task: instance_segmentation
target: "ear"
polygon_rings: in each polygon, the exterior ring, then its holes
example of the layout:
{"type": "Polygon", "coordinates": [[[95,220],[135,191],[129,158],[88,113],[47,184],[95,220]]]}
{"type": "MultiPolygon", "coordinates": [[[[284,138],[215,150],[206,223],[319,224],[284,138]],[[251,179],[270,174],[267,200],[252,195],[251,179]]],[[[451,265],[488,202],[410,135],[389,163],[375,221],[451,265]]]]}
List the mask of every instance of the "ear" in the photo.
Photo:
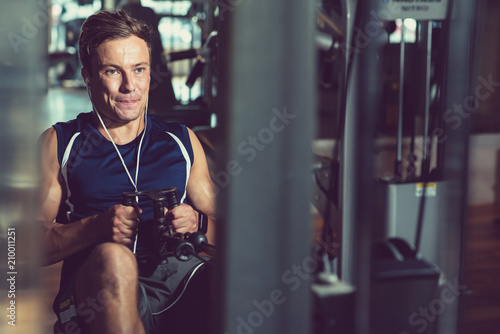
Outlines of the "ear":
{"type": "Polygon", "coordinates": [[[81,72],[81,74],[86,85],[89,86],[90,86],[90,74],[88,70],[86,68],[82,67],[81,72]]]}

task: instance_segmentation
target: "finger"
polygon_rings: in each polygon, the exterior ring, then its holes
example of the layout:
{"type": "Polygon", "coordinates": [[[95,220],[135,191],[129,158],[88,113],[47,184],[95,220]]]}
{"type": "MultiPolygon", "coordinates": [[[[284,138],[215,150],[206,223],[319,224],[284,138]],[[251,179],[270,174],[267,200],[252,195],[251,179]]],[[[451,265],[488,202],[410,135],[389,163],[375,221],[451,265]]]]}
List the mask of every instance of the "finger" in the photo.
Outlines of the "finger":
{"type": "Polygon", "coordinates": [[[125,245],[129,245],[135,241],[136,234],[136,230],[126,229],[121,229],[117,227],[116,226],[113,230],[113,235],[112,240],[115,242],[120,243],[125,245]]]}
{"type": "Polygon", "coordinates": [[[113,242],[121,244],[125,246],[129,246],[133,244],[135,240],[135,238],[128,238],[121,236],[113,236],[113,242]]]}
{"type": "Polygon", "coordinates": [[[133,230],[135,231],[139,226],[140,222],[139,218],[134,218],[136,219],[128,219],[123,222],[123,224],[126,229],[133,230]]]}
{"type": "Polygon", "coordinates": [[[135,214],[130,217],[124,214],[121,214],[117,213],[116,215],[111,218],[113,227],[119,228],[119,230],[128,229],[133,229],[137,228],[138,224],[138,218],[135,214]]]}
{"type": "Polygon", "coordinates": [[[167,209],[167,213],[174,219],[188,218],[194,213],[194,209],[190,206],[188,204],[182,203],[180,205],[170,210],[167,209]]]}
{"type": "Polygon", "coordinates": [[[182,217],[172,220],[172,223],[176,231],[180,233],[193,232],[197,231],[197,222],[198,221],[194,222],[192,220],[187,217],[182,217]]]}
{"type": "Polygon", "coordinates": [[[132,207],[127,207],[126,213],[128,218],[130,219],[134,219],[138,217],[142,212],[142,210],[140,207],[136,206],[132,207]]]}
{"type": "Polygon", "coordinates": [[[139,219],[135,219],[137,220],[130,220],[123,224],[121,228],[122,233],[129,235],[132,233],[136,234],[139,227],[140,222],[139,219]]]}
{"type": "Polygon", "coordinates": [[[137,226],[133,226],[136,225],[136,224],[132,225],[122,225],[119,229],[120,233],[124,235],[125,236],[130,237],[136,234],[137,230],[137,226]]]}
{"type": "Polygon", "coordinates": [[[142,210],[138,205],[138,203],[135,203],[134,207],[135,213],[139,215],[140,213],[141,215],[143,211],[142,210]]]}
{"type": "Polygon", "coordinates": [[[135,218],[143,212],[141,208],[139,207],[137,203],[136,203],[132,206],[127,206],[120,204],[116,207],[115,212],[116,215],[123,215],[129,218],[135,218]]]}

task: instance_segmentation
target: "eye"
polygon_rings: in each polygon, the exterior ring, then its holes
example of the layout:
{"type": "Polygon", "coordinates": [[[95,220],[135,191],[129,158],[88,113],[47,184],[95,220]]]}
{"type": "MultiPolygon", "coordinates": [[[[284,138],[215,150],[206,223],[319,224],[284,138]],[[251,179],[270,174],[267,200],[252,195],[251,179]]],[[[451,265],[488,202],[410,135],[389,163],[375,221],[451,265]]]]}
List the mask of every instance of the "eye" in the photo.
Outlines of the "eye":
{"type": "Polygon", "coordinates": [[[109,75],[114,75],[118,73],[117,70],[113,69],[109,69],[104,72],[109,75]]]}
{"type": "Polygon", "coordinates": [[[144,72],[145,70],[145,68],[143,67],[139,68],[137,68],[136,70],[136,74],[137,72],[139,74],[144,72]]]}

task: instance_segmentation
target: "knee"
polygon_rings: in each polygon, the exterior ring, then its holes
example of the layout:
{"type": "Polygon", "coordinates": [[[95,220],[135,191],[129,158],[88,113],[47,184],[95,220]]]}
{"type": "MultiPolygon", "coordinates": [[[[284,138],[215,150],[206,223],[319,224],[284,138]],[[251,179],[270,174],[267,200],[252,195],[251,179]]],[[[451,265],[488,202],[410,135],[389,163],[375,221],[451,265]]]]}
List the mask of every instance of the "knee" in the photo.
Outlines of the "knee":
{"type": "Polygon", "coordinates": [[[125,246],[115,243],[109,242],[98,245],[94,248],[81,271],[82,273],[92,275],[98,279],[109,279],[121,281],[131,281],[133,284],[138,278],[138,272],[136,259],[130,249],[125,246]]]}
{"type": "Polygon", "coordinates": [[[80,268],[77,274],[74,287],[75,302],[80,306],[91,304],[100,310],[111,302],[119,302],[123,300],[124,296],[134,295],[133,291],[137,292],[138,284],[138,276],[137,263],[134,255],[128,248],[122,245],[110,242],[99,245],[93,249],[86,261],[80,268]]]}
{"type": "Polygon", "coordinates": [[[111,242],[107,242],[99,245],[94,248],[90,256],[99,263],[108,264],[126,265],[130,265],[135,266],[136,262],[135,257],[131,250],[127,247],[123,245],[116,243],[111,242]]]}

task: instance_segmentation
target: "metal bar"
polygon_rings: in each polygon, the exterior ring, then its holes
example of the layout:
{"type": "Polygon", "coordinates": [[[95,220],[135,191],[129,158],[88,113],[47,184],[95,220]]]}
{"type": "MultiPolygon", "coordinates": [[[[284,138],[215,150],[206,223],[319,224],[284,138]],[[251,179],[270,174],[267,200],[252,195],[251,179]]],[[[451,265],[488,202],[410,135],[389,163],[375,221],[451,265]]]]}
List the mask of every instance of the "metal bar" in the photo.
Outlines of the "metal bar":
{"type": "Polygon", "coordinates": [[[310,330],[310,295],[309,282],[312,268],[319,264],[311,257],[310,198],[310,168],[312,160],[311,144],[315,103],[315,87],[314,6],[312,2],[278,0],[274,1],[255,0],[234,2],[237,6],[223,12],[221,44],[228,42],[222,49],[221,63],[225,68],[220,80],[226,81],[221,88],[223,114],[225,153],[213,178],[219,189],[218,221],[222,222],[218,236],[222,239],[217,252],[224,284],[221,333],[288,333],[307,334],[310,330]]]}
{"type": "MultiPolygon", "coordinates": [[[[358,326],[356,334],[370,334],[370,255],[372,240],[372,233],[382,221],[377,221],[376,209],[382,205],[381,198],[377,193],[377,186],[374,170],[374,150],[373,143],[375,139],[377,119],[381,113],[380,106],[380,82],[382,81],[380,64],[377,59],[386,40],[381,34],[370,39],[370,43],[363,44],[363,49],[358,45],[353,45],[358,51],[354,59],[353,68],[349,75],[344,155],[344,164],[343,177],[344,181],[343,222],[344,229],[342,243],[346,246],[342,248],[345,271],[343,271],[343,277],[356,288],[355,303],[355,322],[358,326]]],[[[354,20],[354,31],[359,34],[372,19],[371,14],[377,2],[373,1],[368,3],[359,1],[354,20]]],[[[359,40],[360,36],[354,36],[353,41],[359,40]]]]}
{"type": "Polygon", "coordinates": [[[429,172],[430,159],[429,154],[429,133],[430,111],[430,90],[432,51],[432,21],[430,20],[421,24],[427,24],[426,30],[425,30],[427,34],[426,39],[426,55],[425,94],[424,117],[423,149],[422,165],[421,172],[421,176],[423,180],[426,180],[429,172]]]}
{"type": "MultiPolygon", "coordinates": [[[[450,181],[451,185],[447,200],[447,210],[442,210],[439,219],[442,223],[443,237],[441,242],[442,246],[440,256],[440,268],[445,277],[456,284],[463,284],[465,223],[467,215],[467,191],[469,139],[469,118],[463,117],[459,127],[454,127],[448,122],[444,123],[447,136],[443,169],[446,180],[450,181]]],[[[474,56],[474,29],[476,25],[476,2],[467,0],[453,0],[454,8],[449,8],[449,35],[446,82],[446,95],[445,104],[447,109],[458,103],[462,103],[466,97],[474,96],[474,90],[479,83],[474,81],[472,76],[474,56]]],[[[440,315],[438,326],[438,334],[445,334],[460,333],[463,316],[459,313],[459,303],[448,304],[444,313],[440,315]]],[[[464,296],[460,293],[459,300],[464,296]]]]}
{"type": "Polygon", "coordinates": [[[351,202],[345,199],[350,198],[353,187],[351,183],[352,178],[345,177],[351,170],[354,163],[353,155],[349,155],[353,148],[352,146],[354,138],[353,122],[352,115],[347,112],[347,105],[354,102],[346,91],[349,89],[347,79],[349,66],[351,66],[350,59],[351,51],[352,47],[351,43],[354,25],[354,17],[357,1],[346,0],[342,2],[346,18],[346,28],[344,70],[344,75],[341,86],[342,90],[342,96],[346,93],[346,110],[340,110],[341,113],[345,112],[344,118],[339,117],[339,129],[345,128],[343,132],[338,135],[342,142],[339,146],[341,159],[340,172],[341,187],[340,191],[339,206],[342,218],[341,257],[339,262],[340,270],[340,277],[347,282],[353,282],[352,276],[354,271],[352,267],[354,263],[353,256],[354,246],[352,242],[354,233],[353,226],[346,223],[352,220],[351,216],[354,209],[351,202]]]}
{"type": "Polygon", "coordinates": [[[401,30],[400,55],[400,60],[399,93],[399,98],[398,105],[399,103],[398,118],[398,122],[397,145],[397,157],[395,174],[400,176],[401,172],[402,152],[403,122],[404,94],[405,63],[405,21],[406,20],[402,19],[401,30]]]}

